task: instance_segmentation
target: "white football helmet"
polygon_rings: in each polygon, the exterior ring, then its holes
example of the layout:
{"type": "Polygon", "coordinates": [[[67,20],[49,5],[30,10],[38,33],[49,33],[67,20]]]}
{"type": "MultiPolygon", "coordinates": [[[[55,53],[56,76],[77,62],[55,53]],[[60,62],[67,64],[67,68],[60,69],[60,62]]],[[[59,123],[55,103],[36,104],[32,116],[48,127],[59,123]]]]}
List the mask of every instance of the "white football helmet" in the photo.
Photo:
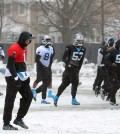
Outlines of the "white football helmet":
{"type": "Polygon", "coordinates": [[[45,46],[50,45],[54,44],[53,43],[53,41],[51,37],[52,36],[46,35],[45,34],[42,40],[42,42],[45,46]]]}
{"type": "Polygon", "coordinates": [[[79,34],[75,34],[73,40],[74,38],[74,45],[78,46],[82,46],[83,44],[84,39],[83,35],[78,33],[79,34]],[[79,42],[80,41],[82,42],[79,42]]]}

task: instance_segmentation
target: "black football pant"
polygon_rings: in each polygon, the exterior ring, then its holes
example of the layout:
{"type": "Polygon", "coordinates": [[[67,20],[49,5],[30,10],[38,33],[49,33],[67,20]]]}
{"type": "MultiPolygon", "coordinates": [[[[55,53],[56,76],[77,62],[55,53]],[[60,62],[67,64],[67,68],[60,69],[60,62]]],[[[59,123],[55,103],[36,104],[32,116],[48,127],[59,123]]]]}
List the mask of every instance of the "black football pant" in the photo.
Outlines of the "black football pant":
{"type": "Polygon", "coordinates": [[[40,83],[38,82],[42,81],[42,85],[41,85],[36,89],[36,93],[38,93],[42,92],[42,99],[46,99],[46,96],[47,88],[51,81],[51,69],[49,68],[42,68],[44,69],[40,69],[38,73],[37,71],[37,78],[35,82],[40,83]]]}
{"type": "Polygon", "coordinates": [[[66,88],[68,85],[69,87],[70,82],[72,84],[71,88],[71,92],[72,98],[75,98],[76,97],[77,89],[79,81],[79,69],[75,67],[70,67],[72,68],[66,68],[64,72],[63,71],[62,82],[58,89],[57,96],[59,97],[66,88]]]}
{"type": "Polygon", "coordinates": [[[104,92],[109,94],[110,95],[111,94],[112,86],[110,77],[110,73],[109,68],[108,68],[104,66],[102,67],[98,67],[97,74],[94,84],[93,85],[94,90],[97,85],[98,87],[99,91],[101,86],[102,86],[103,90],[104,88],[104,92]],[[104,82],[103,85],[101,85],[103,83],[101,82],[104,82]]]}
{"type": "Polygon", "coordinates": [[[95,90],[95,88],[97,85],[99,90],[100,88],[100,87],[104,79],[104,66],[102,67],[98,67],[97,71],[97,75],[94,82],[93,86],[93,90],[95,90]]]}
{"type": "Polygon", "coordinates": [[[118,89],[119,91],[120,85],[120,73],[119,68],[113,68],[115,69],[111,72],[112,80],[112,84],[113,86],[111,94],[111,100],[109,101],[116,103],[116,94],[118,89]]]}
{"type": "Polygon", "coordinates": [[[20,100],[19,108],[18,110],[17,117],[15,118],[20,119],[22,119],[27,113],[31,103],[33,97],[32,94],[30,86],[29,85],[30,81],[29,77],[26,81],[21,81],[21,88],[18,89],[15,82],[14,78],[10,76],[11,77],[6,77],[7,86],[6,89],[6,93],[5,102],[3,115],[3,119],[4,125],[5,125],[9,124],[12,118],[12,113],[14,105],[15,97],[16,99],[17,92],[19,92],[22,97],[20,100]]]}

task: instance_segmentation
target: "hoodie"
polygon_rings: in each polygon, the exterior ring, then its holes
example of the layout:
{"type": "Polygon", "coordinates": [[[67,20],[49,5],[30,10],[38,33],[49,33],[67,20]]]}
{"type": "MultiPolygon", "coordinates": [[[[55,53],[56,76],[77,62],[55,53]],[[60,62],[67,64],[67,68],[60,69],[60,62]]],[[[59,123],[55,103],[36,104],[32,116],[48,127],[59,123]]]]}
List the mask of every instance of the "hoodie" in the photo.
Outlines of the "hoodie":
{"type": "Polygon", "coordinates": [[[27,39],[31,41],[32,39],[32,34],[31,34],[28,32],[22,32],[19,37],[18,41],[10,46],[8,50],[8,60],[6,70],[5,76],[7,77],[12,76],[14,78],[18,76],[20,75],[18,74],[23,74],[20,76],[25,77],[24,75],[26,75],[26,71],[27,71],[25,60],[27,52],[28,51],[24,48],[28,45],[24,43],[27,39]]]}

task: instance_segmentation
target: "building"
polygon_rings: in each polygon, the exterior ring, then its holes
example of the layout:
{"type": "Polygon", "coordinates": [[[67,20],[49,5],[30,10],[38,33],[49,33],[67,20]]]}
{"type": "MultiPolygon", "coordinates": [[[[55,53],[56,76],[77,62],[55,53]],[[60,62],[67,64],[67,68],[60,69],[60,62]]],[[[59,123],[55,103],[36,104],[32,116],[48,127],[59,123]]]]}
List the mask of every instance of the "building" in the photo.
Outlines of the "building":
{"type": "Polygon", "coordinates": [[[4,12],[6,17],[5,27],[3,28],[2,41],[6,42],[13,42],[17,40],[20,32],[24,30],[26,30],[30,32],[36,37],[35,41],[36,43],[40,43],[43,35],[49,33],[52,37],[55,42],[56,43],[60,43],[62,42],[62,38],[60,33],[59,32],[55,33],[50,33],[51,30],[45,17],[43,12],[40,10],[39,3],[37,0],[5,0],[4,3],[4,12]],[[9,22],[9,26],[8,24],[9,22]]]}

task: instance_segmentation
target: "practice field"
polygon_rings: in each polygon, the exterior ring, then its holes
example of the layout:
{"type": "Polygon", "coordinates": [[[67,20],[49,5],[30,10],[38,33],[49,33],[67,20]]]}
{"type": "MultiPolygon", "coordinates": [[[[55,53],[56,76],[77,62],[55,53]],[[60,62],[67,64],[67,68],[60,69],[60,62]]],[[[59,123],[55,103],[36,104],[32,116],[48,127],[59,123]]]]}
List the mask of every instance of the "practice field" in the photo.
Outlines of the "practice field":
{"type": "MultiPolygon", "coordinates": [[[[93,77],[81,77],[80,80],[83,84],[78,87],[77,100],[82,104],[79,106],[72,106],[71,103],[71,93],[70,86],[68,87],[67,88],[63,94],[59,99],[58,103],[58,107],[54,107],[53,100],[50,98],[46,98],[52,103],[48,105],[44,105],[40,103],[41,99],[41,94],[38,94],[36,103],[33,99],[31,106],[27,115],[24,119],[25,123],[29,126],[29,130],[24,130],[23,128],[17,127],[20,129],[17,131],[3,131],[2,128],[3,123],[2,122],[2,117],[4,104],[5,92],[5,83],[0,85],[0,90],[4,95],[0,97],[0,133],[3,134],[34,134],[32,133],[39,134],[91,134],[120,134],[120,100],[119,91],[117,94],[117,101],[119,105],[117,106],[111,106],[106,100],[102,100],[100,96],[96,97],[93,92],[92,89],[92,85],[95,78],[93,77]]],[[[60,85],[61,81],[61,77],[53,77],[53,90],[54,94],[56,94],[58,86],[60,85]]],[[[13,112],[13,117],[11,123],[11,125],[16,115],[19,104],[20,95],[18,94],[16,98],[16,99],[13,112]]],[[[35,79],[33,76],[31,80],[31,86],[35,79]]]]}

